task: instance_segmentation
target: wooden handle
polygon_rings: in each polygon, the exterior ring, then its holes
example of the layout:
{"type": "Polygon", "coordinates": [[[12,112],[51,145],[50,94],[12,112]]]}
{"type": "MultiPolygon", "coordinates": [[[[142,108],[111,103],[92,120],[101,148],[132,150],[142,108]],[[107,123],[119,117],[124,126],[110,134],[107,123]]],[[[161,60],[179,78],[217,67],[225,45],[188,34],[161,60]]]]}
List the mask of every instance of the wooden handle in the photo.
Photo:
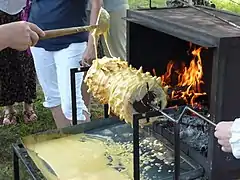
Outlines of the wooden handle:
{"type": "Polygon", "coordinates": [[[63,36],[75,34],[81,32],[91,31],[97,28],[99,26],[97,25],[93,25],[89,26],[85,26],[77,27],[65,28],[61,29],[49,30],[45,31],[45,36],[40,38],[40,40],[49,39],[63,36]]]}

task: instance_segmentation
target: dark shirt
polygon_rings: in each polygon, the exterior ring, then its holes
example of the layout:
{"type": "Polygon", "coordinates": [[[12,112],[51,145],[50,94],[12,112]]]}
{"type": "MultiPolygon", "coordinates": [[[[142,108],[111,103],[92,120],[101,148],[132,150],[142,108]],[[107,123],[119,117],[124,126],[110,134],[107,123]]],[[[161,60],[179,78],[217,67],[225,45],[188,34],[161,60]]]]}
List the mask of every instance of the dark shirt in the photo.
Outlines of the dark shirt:
{"type": "MultiPolygon", "coordinates": [[[[86,16],[87,0],[33,0],[32,2],[30,14],[28,21],[34,23],[44,30],[57,29],[62,28],[66,28],[78,26],[82,26],[86,25],[86,16]]],[[[57,51],[68,47],[72,43],[78,43],[87,41],[88,37],[88,33],[86,32],[76,34],[45,40],[40,40],[36,46],[37,47],[41,47],[48,51],[57,51]]]]}

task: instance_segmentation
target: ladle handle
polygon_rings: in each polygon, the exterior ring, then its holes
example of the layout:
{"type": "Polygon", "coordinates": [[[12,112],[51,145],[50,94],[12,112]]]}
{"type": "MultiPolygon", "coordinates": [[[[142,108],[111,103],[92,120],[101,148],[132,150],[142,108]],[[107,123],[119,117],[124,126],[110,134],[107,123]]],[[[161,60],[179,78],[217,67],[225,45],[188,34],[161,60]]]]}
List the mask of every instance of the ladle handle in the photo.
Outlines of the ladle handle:
{"type": "Polygon", "coordinates": [[[91,31],[97,28],[99,26],[97,25],[90,25],[92,26],[87,26],[75,27],[59,29],[49,30],[45,31],[45,36],[40,38],[40,40],[49,39],[63,36],[75,34],[80,32],[84,32],[91,31]]]}

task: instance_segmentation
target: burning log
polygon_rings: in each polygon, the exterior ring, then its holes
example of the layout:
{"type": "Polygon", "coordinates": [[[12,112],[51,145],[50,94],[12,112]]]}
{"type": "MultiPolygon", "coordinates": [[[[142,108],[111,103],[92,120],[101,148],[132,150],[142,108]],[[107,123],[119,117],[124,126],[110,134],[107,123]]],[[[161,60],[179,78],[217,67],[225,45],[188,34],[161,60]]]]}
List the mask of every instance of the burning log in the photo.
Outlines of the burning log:
{"type": "Polygon", "coordinates": [[[94,60],[92,65],[88,71],[86,77],[84,81],[89,88],[88,92],[92,92],[93,96],[97,99],[103,104],[109,104],[109,110],[120,117],[120,119],[124,120],[129,123],[132,123],[132,116],[135,112],[139,112],[141,108],[136,108],[140,106],[142,107],[147,106],[147,103],[151,103],[160,104],[161,108],[166,107],[167,103],[167,96],[166,89],[162,86],[160,77],[153,77],[149,72],[143,73],[142,68],[138,70],[128,65],[126,61],[121,60],[117,58],[109,58],[105,57],[103,58],[94,60]]]}
{"type": "MultiPolygon", "coordinates": [[[[190,62],[189,67],[186,66],[185,62],[180,63],[182,64],[177,64],[177,63],[171,60],[167,65],[165,74],[161,75],[161,79],[163,87],[164,86],[168,86],[168,92],[170,101],[170,105],[176,101],[180,100],[180,104],[177,105],[188,104],[192,105],[190,106],[195,106],[199,97],[208,95],[205,93],[207,92],[202,92],[201,89],[201,85],[204,84],[203,79],[202,81],[203,75],[203,69],[202,65],[201,52],[204,47],[198,47],[198,48],[194,46],[190,42],[190,47],[187,53],[192,55],[192,59],[190,62]]],[[[156,75],[156,72],[154,68],[153,70],[153,74],[156,75]]]]}

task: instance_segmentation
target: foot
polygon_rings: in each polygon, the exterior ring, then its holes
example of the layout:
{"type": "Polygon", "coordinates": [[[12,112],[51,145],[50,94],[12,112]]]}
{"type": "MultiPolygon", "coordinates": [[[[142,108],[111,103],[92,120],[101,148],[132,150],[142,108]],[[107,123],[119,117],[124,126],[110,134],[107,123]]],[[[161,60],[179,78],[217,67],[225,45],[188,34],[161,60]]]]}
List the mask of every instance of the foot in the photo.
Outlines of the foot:
{"type": "Polygon", "coordinates": [[[23,118],[25,123],[27,123],[32,122],[37,120],[37,116],[33,108],[33,106],[34,105],[30,104],[24,102],[23,105],[23,109],[24,107],[23,112],[23,118]]]}
{"type": "MultiPolygon", "coordinates": [[[[84,120],[77,120],[77,124],[81,124],[86,123],[91,121],[90,116],[90,114],[88,112],[84,111],[83,110],[83,115],[84,115],[86,119],[84,120]]],[[[72,120],[69,120],[71,123],[72,126],[72,120]]]]}
{"type": "Polygon", "coordinates": [[[34,110],[30,110],[26,111],[26,109],[23,113],[23,118],[25,123],[33,122],[37,120],[37,116],[34,110]]]}
{"type": "Polygon", "coordinates": [[[89,113],[84,110],[83,111],[83,115],[85,116],[86,120],[83,122],[90,122],[91,121],[90,116],[91,116],[90,113],[89,113]]]}
{"type": "Polygon", "coordinates": [[[17,120],[16,113],[17,115],[16,111],[11,112],[9,111],[5,111],[4,114],[3,125],[13,125],[17,124],[17,120]]]}

